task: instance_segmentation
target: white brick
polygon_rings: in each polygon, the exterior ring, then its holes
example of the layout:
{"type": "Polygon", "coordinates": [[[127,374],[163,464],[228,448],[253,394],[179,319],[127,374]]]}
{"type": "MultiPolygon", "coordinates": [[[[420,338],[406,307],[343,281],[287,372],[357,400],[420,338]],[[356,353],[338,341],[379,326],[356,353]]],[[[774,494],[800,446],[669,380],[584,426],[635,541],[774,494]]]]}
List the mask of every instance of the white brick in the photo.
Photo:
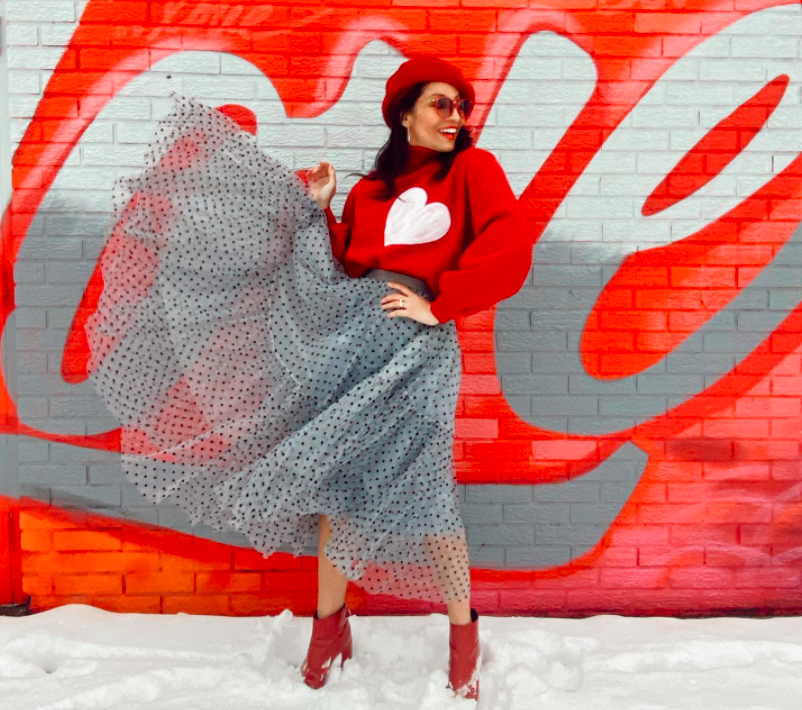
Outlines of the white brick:
{"type": "Polygon", "coordinates": [[[153,139],[158,125],[156,121],[121,121],[115,127],[116,138],[119,143],[134,143],[147,144],[153,139]]]}
{"type": "Polygon", "coordinates": [[[596,68],[593,62],[586,57],[580,58],[565,58],[561,60],[562,73],[561,77],[575,80],[581,80],[596,81],[598,76],[596,68]]]}
{"type": "Polygon", "coordinates": [[[568,201],[568,219],[578,218],[615,219],[632,218],[635,210],[633,201],[623,200],[612,200],[595,197],[589,197],[579,196],[568,201]]]}
{"type": "Polygon", "coordinates": [[[10,24],[6,28],[6,41],[8,46],[38,45],[38,34],[36,25],[10,24]]]}
{"type": "Polygon", "coordinates": [[[125,146],[115,145],[87,145],[80,147],[81,159],[82,164],[90,166],[115,166],[122,165],[126,166],[139,167],[143,164],[144,148],[140,145],[125,146]]]}
{"type": "Polygon", "coordinates": [[[357,130],[353,127],[342,128],[326,127],[327,138],[326,145],[333,148],[350,148],[359,146],[365,148],[380,148],[386,141],[389,135],[389,131],[386,127],[382,128],[364,127],[357,130]]]}
{"type": "Polygon", "coordinates": [[[759,61],[744,59],[733,59],[713,60],[702,61],[700,68],[700,79],[711,81],[726,81],[730,80],[743,81],[760,81],[765,80],[765,65],[759,61]]]}
{"type": "Polygon", "coordinates": [[[67,46],[73,35],[75,30],[73,25],[62,25],[54,24],[52,25],[44,25],[40,28],[41,42],[42,45],[57,46],[67,46]]]}
{"type": "Polygon", "coordinates": [[[605,144],[605,150],[622,151],[637,151],[666,150],[669,146],[669,132],[657,130],[617,128],[605,144]]]}
{"type": "Polygon", "coordinates": [[[104,190],[109,190],[113,187],[115,176],[113,172],[107,170],[82,167],[77,168],[71,167],[60,169],[58,174],[51,190],[62,189],[68,190],[73,189],[104,190]]]}
{"type": "Polygon", "coordinates": [[[58,47],[10,47],[7,52],[8,64],[9,68],[14,69],[29,69],[52,68],[57,64],[65,49],[58,47]]]}
{"type": "Polygon", "coordinates": [[[364,78],[376,78],[386,80],[398,67],[404,60],[398,56],[378,55],[364,57],[360,55],[355,64],[353,76],[364,78]]]}
{"type": "Polygon", "coordinates": [[[642,175],[637,175],[626,174],[622,175],[601,175],[600,179],[599,194],[603,195],[618,196],[633,196],[641,194],[643,191],[644,179],[642,175]]]}
{"type": "Polygon", "coordinates": [[[75,22],[75,6],[73,0],[16,0],[12,2],[6,1],[6,21],[10,24],[16,22],[75,22]]]}
{"type": "MultiPolygon", "coordinates": [[[[552,59],[536,58],[522,58],[516,62],[514,68],[514,81],[554,81],[563,77],[574,80],[591,79],[595,81],[596,77],[595,72],[589,74],[587,69],[577,75],[563,74],[563,62],[572,60],[557,58],[552,59]]],[[[496,74],[500,73],[507,61],[506,57],[494,60],[496,74]]],[[[593,68],[592,62],[584,61],[593,68]]]]}
{"type": "MultiPolygon", "coordinates": [[[[488,127],[483,130],[481,135],[480,142],[482,148],[489,150],[501,149],[516,150],[530,150],[533,148],[532,133],[532,128],[492,127],[488,127]]],[[[538,132],[540,136],[544,132],[538,132]]]]}
{"type": "Polygon", "coordinates": [[[8,115],[12,118],[28,118],[32,117],[39,102],[39,96],[23,95],[17,95],[8,97],[8,115]]]}
{"type": "Polygon", "coordinates": [[[693,57],[716,58],[721,58],[729,56],[729,50],[730,38],[727,36],[715,36],[710,37],[701,44],[693,49],[693,57]]]}
{"type": "Polygon", "coordinates": [[[589,174],[630,173],[635,172],[636,160],[636,153],[610,152],[605,150],[597,154],[583,172],[589,174]]]}
{"type": "Polygon", "coordinates": [[[151,70],[138,76],[125,86],[121,94],[127,97],[141,96],[154,97],[169,97],[170,93],[174,91],[181,94],[185,93],[183,85],[183,76],[171,72],[151,70]]]}
{"type": "Polygon", "coordinates": [[[185,92],[200,98],[218,98],[226,102],[232,102],[238,99],[245,99],[254,98],[256,82],[251,77],[195,76],[185,76],[184,81],[185,92]]]}
{"type": "Polygon", "coordinates": [[[667,104],[700,106],[707,105],[733,105],[733,89],[731,85],[708,82],[677,82],[666,84],[665,100],[667,104]]]}
{"type": "Polygon", "coordinates": [[[181,52],[170,56],[169,61],[169,72],[218,75],[221,71],[221,60],[220,56],[217,52],[205,51],[190,51],[186,52],[181,52]]]}
{"type": "Polygon", "coordinates": [[[103,109],[99,117],[105,120],[146,120],[151,118],[151,103],[149,99],[142,97],[131,98],[118,96],[111,100],[103,109]]]}
{"type": "Polygon", "coordinates": [[[802,107],[798,106],[778,106],[769,118],[766,124],[767,128],[794,128],[802,126],[802,107]]]}
{"type": "Polygon", "coordinates": [[[789,58],[798,56],[798,47],[799,41],[797,37],[791,36],[785,37],[777,36],[772,32],[772,36],[736,36],[731,38],[731,56],[736,57],[782,58],[789,58]]]}
{"type": "Polygon", "coordinates": [[[695,106],[687,107],[672,106],[646,107],[639,106],[637,110],[632,114],[632,125],[636,128],[674,127],[685,128],[699,126],[699,112],[695,106]]]}
{"type": "Polygon", "coordinates": [[[262,74],[258,68],[241,58],[234,55],[223,53],[220,57],[220,68],[219,73],[226,75],[238,75],[259,76],[262,74]]]}
{"type": "Polygon", "coordinates": [[[664,244],[670,242],[671,232],[671,222],[657,217],[653,217],[637,221],[607,221],[602,224],[603,242],[636,243],[647,242],[651,243],[664,244]]]}
{"type": "Polygon", "coordinates": [[[40,95],[41,90],[40,75],[37,71],[15,70],[9,70],[8,73],[9,90],[11,94],[28,93],[40,95]]]}
{"type": "Polygon", "coordinates": [[[548,157],[548,153],[544,151],[512,150],[494,150],[493,152],[508,175],[512,173],[529,173],[530,179],[548,157]]]}
{"type": "Polygon", "coordinates": [[[748,22],[738,22],[726,29],[727,35],[757,35],[768,37],[779,35],[791,35],[798,36],[802,35],[802,16],[797,5],[788,5],[787,8],[780,7],[774,7],[769,11],[760,11],[748,17],[748,22]],[[780,12],[787,9],[789,12],[780,12]]]}
{"type": "Polygon", "coordinates": [[[505,104],[497,107],[497,126],[504,126],[565,127],[565,109],[559,108],[526,104],[505,104]]]}

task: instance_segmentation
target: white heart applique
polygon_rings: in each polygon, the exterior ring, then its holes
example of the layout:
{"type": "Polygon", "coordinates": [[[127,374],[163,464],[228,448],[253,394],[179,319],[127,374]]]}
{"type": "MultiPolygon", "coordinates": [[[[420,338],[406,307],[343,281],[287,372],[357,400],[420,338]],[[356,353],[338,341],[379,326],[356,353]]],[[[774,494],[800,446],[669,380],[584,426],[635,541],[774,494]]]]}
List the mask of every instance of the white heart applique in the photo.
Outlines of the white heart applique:
{"type": "Polygon", "coordinates": [[[448,231],[451,225],[450,213],[445,204],[437,202],[427,204],[428,195],[423,188],[413,187],[402,193],[392,204],[385,224],[384,241],[385,246],[405,244],[410,245],[428,243],[442,238],[448,231]]]}

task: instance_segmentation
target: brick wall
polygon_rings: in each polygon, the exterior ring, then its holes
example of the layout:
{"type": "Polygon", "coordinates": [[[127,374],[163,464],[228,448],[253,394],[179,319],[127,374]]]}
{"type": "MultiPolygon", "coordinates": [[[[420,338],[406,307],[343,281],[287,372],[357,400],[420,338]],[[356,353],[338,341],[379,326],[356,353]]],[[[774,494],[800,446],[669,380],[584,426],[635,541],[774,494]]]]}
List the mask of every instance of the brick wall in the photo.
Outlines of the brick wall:
{"type": "MultiPolygon", "coordinates": [[[[407,54],[429,50],[459,63],[476,87],[478,145],[495,153],[536,227],[531,275],[519,293],[490,310],[458,321],[464,373],[457,423],[456,471],[474,571],[474,601],[487,612],[571,614],[599,612],[691,614],[726,610],[797,610],[801,605],[798,519],[800,487],[802,245],[799,154],[802,149],[802,11],[798,5],[755,2],[556,0],[549,5],[510,0],[284,3],[4,0],[0,82],[8,87],[7,114],[0,115],[0,148],[13,153],[13,175],[5,170],[3,259],[4,315],[0,494],[19,515],[20,538],[2,546],[13,550],[22,589],[39,609],[77,600],[120,610],[261,613],[287,607],[306,614],[313,608],[316,560],[279,554],[263,561],[239,537],[192,526],[174,505],[149,505],[120,473],[114,422],[85,378],[85,356],[74,322],[109,229],[112,182],[141,165],[146,144],[176,90],[215,105],[235,102],[255,111],[260,145],[297,170],[327,157],[338,169],[337,214],[355,178],[345,174],[369,169],[388,132],[378,112],[385,81],[407,54]]],[[[427,610],[426,604],[371,598],[351,586],[351,604],[365,610],[427,610]]]]}

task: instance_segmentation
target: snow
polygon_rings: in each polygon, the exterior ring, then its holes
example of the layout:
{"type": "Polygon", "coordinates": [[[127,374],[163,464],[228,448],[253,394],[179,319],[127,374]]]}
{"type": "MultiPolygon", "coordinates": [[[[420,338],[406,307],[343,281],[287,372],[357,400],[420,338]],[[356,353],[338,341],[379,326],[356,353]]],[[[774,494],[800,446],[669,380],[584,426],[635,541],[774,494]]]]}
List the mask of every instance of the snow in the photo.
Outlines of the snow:
{"type": "MultiPolygon", "coordinates": [[[[474,701],[458,698],[447,689],[448,621],[444,615],[351,617],[355,656],[341,670],[336,663],[323,690],[312,690],[302,683],[299,670],[311,632],[311,619],[285,611],[277,616],[240,618],[206,616],[117,614],[82,605],[69,605],[25,618],[0,618],[0,708],[18,710],[77,710],[153,708],[160,710],[375,710],[453,710],[478,707],[474,701]]],[[[797,710],[802,692],[802,618],[745,619],[727,617],[691,620],[603,615],[582,619],[481,616],[479,623],[483,654],[479,708],[498,710],[544,708],[551,710],[645,710],[680,709],[797,710]]]]}

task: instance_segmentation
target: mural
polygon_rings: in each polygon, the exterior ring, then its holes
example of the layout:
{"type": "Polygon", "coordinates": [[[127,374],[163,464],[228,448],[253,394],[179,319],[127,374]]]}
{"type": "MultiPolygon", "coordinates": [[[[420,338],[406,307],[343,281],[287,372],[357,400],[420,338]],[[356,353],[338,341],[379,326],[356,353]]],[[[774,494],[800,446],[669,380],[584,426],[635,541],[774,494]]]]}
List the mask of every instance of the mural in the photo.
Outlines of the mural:
{"type": "MultiPolygon", "coordinates": [[[[113,179],[140,166],[145,145],[176,90],[229,110],[248,125],[264,148],[298,170],[327,157],[339,169],[337,213],[355,178],[346,173],[367,168],[387,135],[378,110],[387,76],[410,54],[433,51],[458,64],[478,89],[472,120],[480,146],[496,153],[531,220],[533,268],[525,287],[495,308],[457,322],[464,359],[455,456],[471,550],[475,599],[485,610],[570,614],[604,611],[689,614],[733,610],[799,610],[802,606],[800,427],[802,423],[802,246],[800,242],[802,119],[802,8],[797,4],[704,2],[700,0],[560,0],[534,5],[514,0],[446,7],[441,3],[378,7],[339,2],[310,7],[256,2],[164,2],[88,0],[76,15],[73,0],[50,0],[48,24],[21,0],[6,0],[14,191],[3,216],[0,428],[17,467],[3,491],[7,598],[17,600],[30,593],[37,609],[77,600],[119,610],[261,613],[288,607],[301,614],[313,611],[316,559],[277,554],[264,561],[238,538],[191,527],[174,506],[149,506],[123,479],[116,462],[119,430],[86,380],[87,351],[82,328],[103,287],[95,267],[109,227],[113,179]]],[[[428,609],[428,605],[367,597],[350,587],[351,606],[366,611],[428,609]]]]}

